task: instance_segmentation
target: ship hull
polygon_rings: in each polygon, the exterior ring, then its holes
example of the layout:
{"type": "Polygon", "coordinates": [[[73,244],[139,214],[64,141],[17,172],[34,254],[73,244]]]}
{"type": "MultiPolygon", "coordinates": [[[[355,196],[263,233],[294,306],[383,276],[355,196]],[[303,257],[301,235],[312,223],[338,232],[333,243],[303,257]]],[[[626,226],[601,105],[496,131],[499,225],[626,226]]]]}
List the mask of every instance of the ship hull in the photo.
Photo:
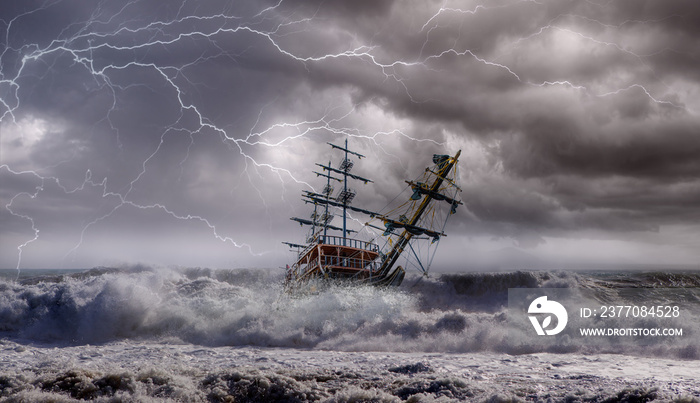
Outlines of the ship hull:
{"type": "Polygon", "coordinates": [[[383,257],[379,252],[377,245],[353,239],[329,236],[324,238],[323,242],[309,246],[300,254],[299,258],[288,272],[285,284],[288,289],[292,290],[300,288],[317,288],[322,284],[389,286],[399,286],[402,282],[405,275],[404,270],[400,265],[393,270],[382,269],[383,257]]]}
{"type": "Polygon", "coordinates": [[[296,295],[313,294],[317,293],[323,290],[335,287],[360,287],[367,286],[383,288],[399,287],[402,283],[405,276],[405,270],[399,266],[388,274],[381,276],[375,275],[371,277],[369,276],[362,278],[354,276],[353,277],[345,276],[327,277],[314,275],[305,277],[304,280],[294,280],[285,282],[285,288],[288,293],[296,295]]]}

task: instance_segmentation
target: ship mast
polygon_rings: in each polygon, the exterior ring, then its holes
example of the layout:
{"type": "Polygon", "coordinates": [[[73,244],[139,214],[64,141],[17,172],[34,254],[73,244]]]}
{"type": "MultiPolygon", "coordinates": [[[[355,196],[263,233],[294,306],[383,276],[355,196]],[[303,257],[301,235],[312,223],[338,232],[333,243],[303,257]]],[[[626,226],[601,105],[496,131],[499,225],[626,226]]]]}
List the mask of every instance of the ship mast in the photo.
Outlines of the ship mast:
{"type": "MultiPolygon", "coordinates": [[[[329,230],[342,231],[342,246],[347,246],[347,237],[349,233],[357,232],[347,228],[348,210],[359,211],[371,214],[375,213],[353,207],[350,204],[357,193],[348,187],[348,179],[360,180],[366,184],[373,181],[350,173],[354,164],[349,158],[352,154],[360,159],[366,156],[349,149],[347,138],[344,147],[330,143],[327,143],[333,148],[338,149],[344,152],[344,157],[338,168],[334,168],[329,160],[328,165],[315,164],[322,168],[321,172],[313,171],[317,176],[321,176],[327,179],[322,193],[304,191],[305,202],[314,204],[314,212],[311,220],[294,217],[290,218],[302,225],[312,225],[312,236],[313,242],[325,242],[329,230]],[[329,224],[333,216],[329,210],[330,206],[342,208],[343,223],[341,228],[329,224]],[[330,181],[335,181],[343,183],[342,189],[333,198],[333,187],[330,181]],[[316,208],[319,204],[323,205],[323,214],[318,214],[316,208]],[[316,227],[321,227],[317,232],[316,227]],[[322,239],[320,236],[322,227],[322,239]]],[[[285,243],[295,248],[300,245],[285,243]]]]}
{"type": "MultiPolygon", "coordinates": [[[[389,272],[414,235],[408,228],[415,227],[422,215],[426,210],[432,200],[434,200],[435,195],[439,195],[439,189],[445,180],[450,181],[446,178],[457,162],[462,150],[459,150],[453,158],[446,156],[443,161],[437,160],[438,168],[434,182],[430,185],[429,189],[422,193],[426,195],[412,217],[404,226],[404,230],[391,250],[386,256],[378,270],[378,275],[380,276],[389,272]]],[[[437,236],[442,234],[435,233],[431,235],[437,236]]]]}
{"type": "MultiPolygon", "coordinates": [[[[341,164],[342,169],[344,172],[344,178],[343,182],[344,188],[342,195],[349,195],[347,185],[348,181],[347,181],[349,169],[348,166],[349,162],[348,157],[348,143],[346,137],[345,142],[345,154],[343,162],[341,164]]],[[[347,232],[347,204],[345,198],[343,200],[343,246],[346,246],[347,232]]]]}
{"type": "Polygon", "coordinates": [[[334,205],[342,208],[343,217],[342,234],[342,240],[343,246],[347,246],[347,233],[350,232],[347,228],[347,213],[348,209],[353,209],[350,205],[356,194],[354,190],[348,188],[348,178],[352,179],[362,181],[366,184],[373,181],[369,179],[349,173],[355,164],[349,158],[350,153],[360,159],[366,156],[348,149],[348,141],[346,138],[344,147],[327,142],[333,148],[338,149],[344,152],[344,157],[338,169],[332,167],[330,163],[326,166],[317,164],[329,173],[323,175],[343,182],[343,188],[338,194],[336,198],[336,204],[327,199],[325,203],[327,209],[329,205],[334,205]],[[331,176],[331,172],[342,175],[342,180],[331,176]]]}

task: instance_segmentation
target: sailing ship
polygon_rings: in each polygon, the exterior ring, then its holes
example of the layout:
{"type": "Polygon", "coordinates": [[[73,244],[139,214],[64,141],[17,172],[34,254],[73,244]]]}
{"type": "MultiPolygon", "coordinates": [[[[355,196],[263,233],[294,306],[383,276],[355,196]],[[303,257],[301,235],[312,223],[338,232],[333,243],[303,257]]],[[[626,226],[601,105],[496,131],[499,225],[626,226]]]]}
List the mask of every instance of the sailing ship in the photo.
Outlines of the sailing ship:
{"type": "Polygon", "coordinates": [[[445,236],[444,229],[448,219],[462,202],[456,197],[461,190],[456,180],[459,151],[454,155],[434,155],[432,159],[433,165],[426,168],[418,179],[405,181],[405,202],[395,207],[388,206],[379,213],[351,205],[357,193],[350,187],[351,182],[372,183],[371,179],[351,173],[356,161],[366,157],[348,148],[348,142],[346,138],[344,146],[328,143],[335,152],[340,152],[343,157],[337,165],[316,163],[320,170],[313,173],[325,180],[322,192],[303,190],[303,200],[314,208],[308,218],[291,217],[293,221],[310,228],[304,244],[283,242],[296,251],[297,256],[293,264],[286,267],[285,288],[289,291],[317,288],[319,283],[365,284],[379,286],[399,286],[405,277],[406,269],[398,263],[403,254],[406,258],[405,266],[412,266],[427,275],[440,239],[445,236]],[[359,222],[354,213],[369,217],[359,230],[349,228],[348,221],[359,222]],[[334,218],[342,216],[342,223],[334,224],[334,218]]]}

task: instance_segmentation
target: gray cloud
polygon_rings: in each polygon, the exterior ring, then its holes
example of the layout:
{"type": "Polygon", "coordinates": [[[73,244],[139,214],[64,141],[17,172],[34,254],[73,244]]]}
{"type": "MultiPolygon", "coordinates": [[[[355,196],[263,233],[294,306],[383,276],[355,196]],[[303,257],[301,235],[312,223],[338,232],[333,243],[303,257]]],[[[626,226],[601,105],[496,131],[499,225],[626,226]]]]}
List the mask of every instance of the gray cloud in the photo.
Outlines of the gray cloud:
{"type": "MultiPolygon", "coordinates": [[[[0,37],[5,50],[0,56],[0,171],[2,200],[0,266],[15,267],[22,248],[22,266],[88,266],[107,262],[144,260],[167,264],[282,266],[286,260],[278,241],[298,238],[297,229],[287,216],[307,214],[297,194],[320,184],[308,175],[314,163],[329,159],[326,141],[342,141],[349,135],[354,146],[370,157],[357,166],[358,172],[376,180],[358,200],[378,209],[395,196],[403,180],[420,173],[432,154],[463,150],[462,177],[465,209],[452,224],[450,236],[466,245],[475,237],[504,240],[535,251],[554,244],[592,237],[637,245],[627,250],[653,250],[697,229],[700,176],[698,41],[700,12],[691,0],[591,2],[562,1],[448,2],[440,5],[421,1],[310,2],[306,1],[175,3],[111,1],[88,5],[80,1],[26,2],[2,7],[0,37]],[[179,246],[176,254],[162,244],[179,246]]],[[[674,262],[697,259],[697,244],[682,242],[678,260],[665,249],[659,256],[674,262]]]]}

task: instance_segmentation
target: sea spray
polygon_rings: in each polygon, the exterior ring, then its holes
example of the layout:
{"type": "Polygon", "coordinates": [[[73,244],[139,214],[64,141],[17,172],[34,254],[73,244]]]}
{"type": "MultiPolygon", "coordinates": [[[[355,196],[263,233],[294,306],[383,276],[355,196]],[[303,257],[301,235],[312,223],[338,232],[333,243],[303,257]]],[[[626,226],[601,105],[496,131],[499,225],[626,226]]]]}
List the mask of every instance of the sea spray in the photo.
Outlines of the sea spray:
{"type": "Polygon", "coordinates": [[[65,345],[112,342],[121,340],[170,341],[209,346],[241,346],[288,347],[343,351],[452,352],[494,351],[515,354],[537,352],[611,352],[695,358],[700,342],[696,340],[678,339],[654,347],[597,343],[562,346],[544,343],[538,346],[528,346],[512,334],[508,319],[508,290],[515,288],[563,288],[593,291],[604,298],[614,298],[609,291],[636,283],[641,287],[697,285],[699,275],[692,273],[679,273],[673,276],[649,273],[611,273],[599,274],[543,271],[535,272],[438,274],[431,278],[408,277],[401,288],[349,287],[332,287],[307,295],[288,295],[282,289],[282,273],[268,270],[157,269],[139,266],[125,269],[96,269],[86,272],[0,282],[0,335],[12,340],[65,345]]]}

